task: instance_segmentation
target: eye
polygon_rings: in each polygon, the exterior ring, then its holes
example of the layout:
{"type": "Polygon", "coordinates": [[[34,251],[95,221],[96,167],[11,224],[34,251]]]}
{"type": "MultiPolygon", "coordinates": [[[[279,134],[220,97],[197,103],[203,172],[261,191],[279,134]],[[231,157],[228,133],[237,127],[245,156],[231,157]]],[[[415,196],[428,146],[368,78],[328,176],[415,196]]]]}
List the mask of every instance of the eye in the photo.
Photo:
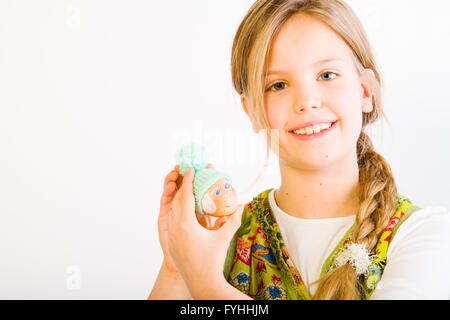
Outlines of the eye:
{"type": "Polygon", "coordinates": [[[337,75],[335,73],[331,72],[324,72],[326,73],[322,73],[321,76],[322,77],[324,75],[334,75],[334,77],[330,76],[326,77],[325,80],[328,81],[334,79],[337,75]]]}
{"type": "Polygon", "coordinates": [[[229,189],[229,185],[227,184],[226,183],[224,187],[226,188],[224,189],[229,189]]]}
{"type": "Polygon", "coordinates": [[[219,195],[220,194],[220,190],[219,188],[216,192],[216,195],[219,195]]]}
{"type": "Polygon", "coordinates": [[[267,89],[266,91],[279,91],[283,89],[283,85],[285,85],[287,84],[282,82],[278,82],[268,88],[267,89]],[[274,90],[271,89],[273,88],[274,90]]]}

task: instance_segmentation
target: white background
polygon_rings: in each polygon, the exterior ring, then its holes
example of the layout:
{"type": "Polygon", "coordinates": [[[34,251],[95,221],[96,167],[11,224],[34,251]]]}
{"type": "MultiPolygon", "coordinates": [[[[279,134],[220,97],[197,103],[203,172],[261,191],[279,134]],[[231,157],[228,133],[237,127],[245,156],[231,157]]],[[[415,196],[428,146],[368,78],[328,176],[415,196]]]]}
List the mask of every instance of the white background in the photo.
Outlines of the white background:
{"type": "MultiPolygon", "coordinates": [[[[151,290],[162,260],[157,233],[157,219],[164,176],[174,167],[174,152],[181,142],[199,138],[211,151],[211,161],[217,169],[230,173],[243,203],[267,188],[280,185],[276,160],[271,154],[271,165],[259,181],[251,183],[260,173],[264,157],[263,140],[254,134],[231,83],[230,56],[232,41],[238,25],[253,2],[249,0],[138,1],[0,0],[0,299],[145,299],[151,290]]],[[[400,193],[422,206],[443,205],[449,208],[450,155],[448,150],[450,134],[446,128],[449,117],[450,35],[449,2],[445,0],[365,0],[348,0],[366,27],[385,81],[384,107],[390,122],[371,130],[376,149],[391,163],[400,193]]]]}

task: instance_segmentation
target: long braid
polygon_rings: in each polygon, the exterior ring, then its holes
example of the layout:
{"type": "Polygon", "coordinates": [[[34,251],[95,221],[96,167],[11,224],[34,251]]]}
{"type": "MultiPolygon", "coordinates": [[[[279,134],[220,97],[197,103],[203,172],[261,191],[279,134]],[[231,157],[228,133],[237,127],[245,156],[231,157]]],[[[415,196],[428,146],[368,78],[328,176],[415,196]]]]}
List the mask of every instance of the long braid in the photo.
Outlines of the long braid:
{"type": "Polygon", "coordinates": [[[352,241],[365,244],[371,249],[376,245],[378,238],[389,222],[396,209],[396,201],[397,189],[391,168],[383,157],[374,151],[373,145],[369,137],[363,131],[358,141],[358,164],[360,171],[360,175],[359,179],[361,187],[360,200],[360,209],[356,219],[356,227],[353,233],[352,241]]]}
{"type": "MultiPolygon", "coordinates": [[[[359,173],[359,180],[361,188],[360,195],[360,207],[356,217],[355,228],[352,234],[352,242],[357,243],[364,244],[371,250],[375,247],[382,232],[385,229],[396,209],[396,202],[397,188],[390,167],[383,157],[374,151],[373,145],[369,137],[362,131],[357,146],[359,173]]],[[[355,300],[365,298],[365,290],[357,278],[355,270],[350,264],[346,264],[329,272],[318,281],[319,285],[313,299],[338,299],[355,300]]]]}

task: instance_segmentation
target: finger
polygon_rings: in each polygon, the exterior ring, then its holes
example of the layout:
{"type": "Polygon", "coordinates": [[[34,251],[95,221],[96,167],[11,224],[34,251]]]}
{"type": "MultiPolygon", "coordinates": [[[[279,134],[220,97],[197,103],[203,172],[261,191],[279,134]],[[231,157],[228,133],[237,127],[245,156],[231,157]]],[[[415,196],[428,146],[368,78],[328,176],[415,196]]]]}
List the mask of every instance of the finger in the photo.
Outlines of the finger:
{"type": "Polygon", "coordinates": [[[164,188],[164,195],[169,198],[173,198],[175,189],[176,189],[176,183],[172,181],[167,183],[165,190],[164,188]]]}
{"type": "Polygon", "coordinates": [[[184,217],[179,217],[184,220],[188,219],[191,221],[195,221],[194,215],[195,209],[195,201],[193,191],[193,179],[195,171],[193,167],[189,167],[184,176],[182,184],[176,195],[178,203],[183,209],[181,211],[184,217]]]}
{"type": "Polygon", "coordinates": [[[168,183],[168,185],[164,188],[161,196],[160,203],[162,205],[166,205],[170,203],[172,201],[175,194],[174,192],[176,187],[175,184],[176,183],[170,182],[172,183],[168,183]]]}
{"type": "Polygon", "coordinates": [[[208,168],[214,169],[214,166],[212,164],[208,163],[209,164],[205,167],[208,168]]]}
{"type": "Polygon", "coordinates": [[[174,170],[172,170],[165,178],[164,183],[164,187],[166,187],[169,182],[174,182],[176,181],[178,177],[178,173],[174,170]]]}
{"type": "Polygon", "coordinates": [[[184,194],[188,194],[188,195],[193,193],[193,180],[195,172],[194,168],[193,167],[189,167],[183,177],[183,179],[180,190],[184,194]]]}
{"type": "Polygon", "coordinates": [[[175,182],[171,181],[169,181],[165,186],[163,191],[163,195],[166,196],[171,196],[173,192],[174,191],[176,186],[175,182]]]}
{"type": "Polygon", "coordinates": [[[180,189],[183,181],[183,177],[179,171],[179,167],[178,170],[178,174],[177,178],[175,182],[176,182],[176,190],[180,189]]]}
{"type": "Polygon", "coordinates": [[[177,174],[175,171],[171,171],[166,177],[164,182],[163,191],[161,199],[161,204],[165,204],[171,201],[173,197],[173,192],[174,192],[176,188],[176,184],[175,183],[177,174]]]}
{"type": "Polygon", "coordinates": [[[174,169],[172,170],[166,175],[166,179],[164,180],[168,181],[176,179],[175,178],[178,174],[178,172],[174,169]]]}

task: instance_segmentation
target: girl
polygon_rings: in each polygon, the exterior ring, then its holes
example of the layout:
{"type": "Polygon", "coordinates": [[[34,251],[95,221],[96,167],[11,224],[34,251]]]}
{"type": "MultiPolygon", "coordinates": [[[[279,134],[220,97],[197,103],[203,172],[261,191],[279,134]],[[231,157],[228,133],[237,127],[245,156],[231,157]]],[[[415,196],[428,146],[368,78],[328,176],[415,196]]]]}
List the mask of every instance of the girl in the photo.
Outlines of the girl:
{"type": "Polygon", "coordinates": [[[159,236],[164,255],[162,267],[149,298],[154,299],[406,299],[448,299],[450,291],[450,262],[448,254],[450,247],[450,218],[447,210],[442,207],[419,208],[408,199],[398,194],[395,181],[388,163],[374,149],[365,129],[383,115],[381,100],[381,77],[363,27],[351,8],[342,0],[258,0],[253,5],[239,27],[233,43],[231,68],[233,83],[255,131],[265,130],[268,146],[279,156],[281,187],[262,192],[226,221],[219,221],[214,231],[203,228],[194,217],[194,200],[192,192],[193,169],[189,170],[180,183],[178,167],[168,175],[164,183],[159,220],[159,236]]]}

